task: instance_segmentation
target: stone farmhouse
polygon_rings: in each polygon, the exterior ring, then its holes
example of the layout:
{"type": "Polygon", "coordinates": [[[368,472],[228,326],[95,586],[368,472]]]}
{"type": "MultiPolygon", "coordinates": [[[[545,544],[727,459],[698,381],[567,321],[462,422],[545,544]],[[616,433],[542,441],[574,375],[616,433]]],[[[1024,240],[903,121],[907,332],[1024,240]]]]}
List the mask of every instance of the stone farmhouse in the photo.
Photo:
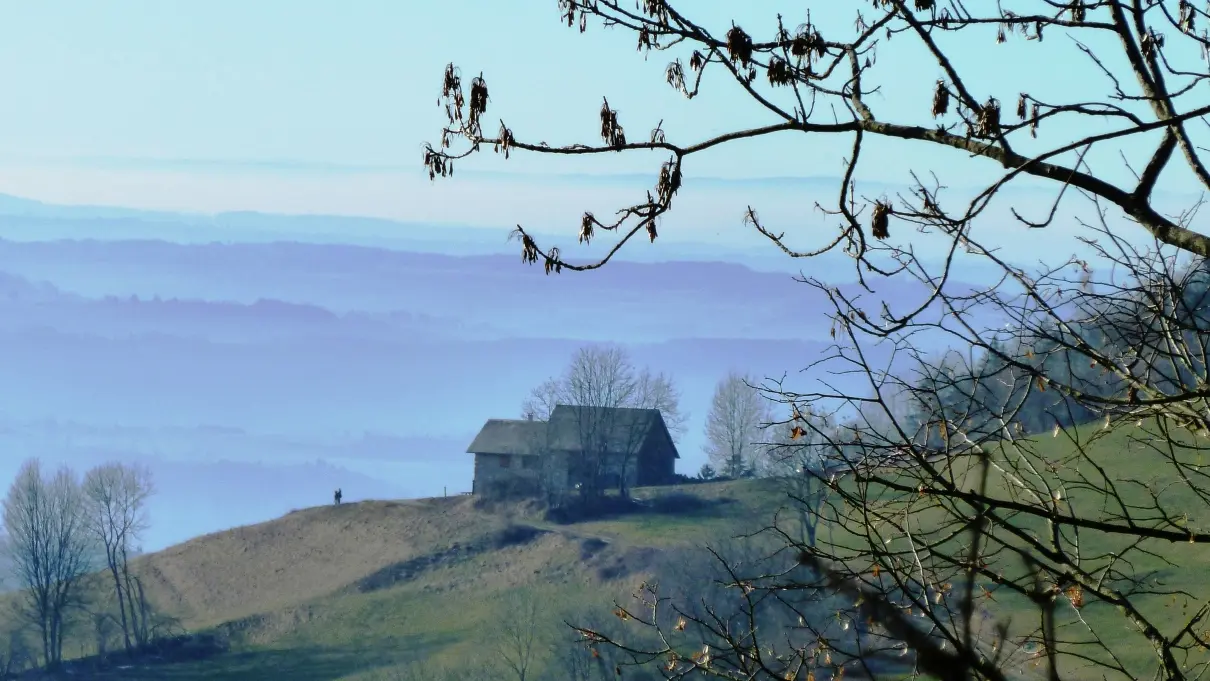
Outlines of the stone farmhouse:
{"type": "Polygon", "coordinates": [[[632,487],[669,484],[674,480],[675,461],[679,454],[659,410],[565,405],[560,404],[552,411],[549,420],[519,419],[492,419],[487,421],[466,451],[475,455],[473,494],[488,496],[545,496],[552,500],[579,490],[602,492],[613,489],[625,494],[632,487]]]}

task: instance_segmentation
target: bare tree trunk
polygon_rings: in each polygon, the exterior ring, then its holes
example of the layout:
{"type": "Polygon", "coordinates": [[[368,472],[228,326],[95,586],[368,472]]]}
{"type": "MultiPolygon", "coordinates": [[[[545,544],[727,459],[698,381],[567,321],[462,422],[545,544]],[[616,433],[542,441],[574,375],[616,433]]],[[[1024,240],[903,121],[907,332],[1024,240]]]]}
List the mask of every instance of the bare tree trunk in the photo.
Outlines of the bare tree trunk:
{"type": "Polygon", "coordinates": [[[88,536],[84,523],[84,504],[79,484],[70,469],[60,468],[51,479],[44,478],[38,459],[29,459],[22,467],[3,502],[4,525],[9,537],[8,546],[24,596],[25,613],[40,630],[45,665],[51,669],[57,668],[61,660],[65,614],[75,601],[80,580],[88,570],[88,536]]]}
{"type": "Polygon", "coordinates": [[[89,503],[89,527],[94,537],[104,548],[118,606],[118,619],[122,629],[124,644],[128,655],[134,654],[134,639],[132,631],[137,615],[130,588],[123,578],[127,570],[127,557],[130,544],[146,526],[145,503],[154,490],[148,469],[119,463],[107,463],[90,470],[85,478],[84,487],[89,503]]]}

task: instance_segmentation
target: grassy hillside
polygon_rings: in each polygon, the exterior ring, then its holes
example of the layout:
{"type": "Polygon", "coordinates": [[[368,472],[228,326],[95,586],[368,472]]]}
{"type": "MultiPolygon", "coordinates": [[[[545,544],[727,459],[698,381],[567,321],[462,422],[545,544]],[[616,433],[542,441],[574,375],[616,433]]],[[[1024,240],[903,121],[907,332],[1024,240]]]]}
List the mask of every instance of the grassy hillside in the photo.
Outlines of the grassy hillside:
{"type": "MultiPolygon", "coordinates": [[[[1210,439],[1179,432],[1158,436],[1154,422],[1106,429],[1099,423],[1020,440],[1019,447],[1004,443],[989,448],[988,495],[1046,509],[1056,497],[1058,514],[1113,527],[1135,526],[1176,532],[1181,539],[1140,538],[1132,532],[1107,532],[1094,525],[1077,532],[1066,526],[1061,533],[1060,549],[1096,578],[1107,597],[1125,599],[1165,635],[1175,636],[1199,608],[1210,602],[1210,544],[1183,540],[1186,532],[1204,533],[1210,526],[1210,484],[1204,469],[1210,457],[1210,439]]],[[[1085,592],[1081,603],[1064,594],[1055,599],[1054,621],[1060,649],[1070,655],[1058,661],[1064,679],[1101,679],[1105,670],[1087,663],[1112,664],[1127,672],[1114,678],[1151,678],[1160,662],[1145,634],[1116,606],[1085,592]]],[[[945,502],[872,484],[866,506],[890,517],[911,517],[907,531],[883,522],[873,530],[858,516],[834,528],[838,554],[867,555],[870,540],[913,558],[921,554],[966,556],[969,550],[971,507],[959,501],[943,512],[945,502]]],[[[1013,672],[1024,678],[1037,678],[1046,667],[1031,643],[1017,650],[1016,645],[1038,633],[1043,612],[1036,604],[989,579],[979,579],[975,607],[982,611],[990,641],[993,622],[1006,624],[1013,672]]],[[[1034,573],[1015,551],[1040,557],[1033,541],[1050,551],[1053,530],[1044,516],[1000,510],[1002,524],[992,528],[983,557],[991,569],[1010,582],[1032,587],[1034,573]]],[[[981,470],[970,457],[936,463],[958,490],[979,489],[981,470]]],[[[1190,654],[1178,651],[1177,660],[1189,670],[1201,670],[1207,662],[1206,650],[1192,644],[1190,654]]],[[[915,491],[922,474],[908,468],[900,473],[885,472],[887,479],[915,491]]],[[[1206,625],[1194,624],[1201,636],[1206,625]]]]}
{"type": "MultiPolygon", "coordinates": [[[[770,516],[784,498],[775,483],[736,482],[637,491],[651,506],[642,513],[563,526],[548,522],[524,504],[487,507],[468,497],[366,502],[299,510],[273,521],[204,536],[140,559],[139,569],[156,609],[188,632],[211,631],[230,641],[230,651],[208,660],[117,670],[99,678],[146,679],[290,679],[294,680],[389,679],[410,662],[424,659],[453,666],[483,655],[490,627],[509,616],[505,594],[523,592],[535,597],[552,629],[561,617],[607,615],[611,600],[626,598],[643,581],[668,572],[686,552],[706,541],[723,540],[770,516]]],[[[68,650],[93,650],[88,641],[69,643],[68,650]]]]}
{"type": "MultiPolygon", "coordinates": [[[[298,510],[274,521],[204,536],[140,559],[139,567],[156,608],[189,632],[213,632],[231,643],[229,651],[206,660],[119,670],[98,678],[194,680],[198,679],[399,680],[401,671],[420,659],[459,669],[495,654],[489,643],[493,628],[518,617],[507,595],[522,592],[541,605],[546,626],[542,646],[553,644],[563,617],[589,623],[609,621],[609,603],[627,599],[641,581],[685,577],[701,563],[696,549],[763,526],[787,500],[779,481],[742,481],[635,490],[648,506],[643,512],[573,524],[552,524],[525,503],[486,506],[469,497],[367,502],[298,510]]],[[[1088,517],[1113,517],[1089,487],[1111,480],[1127,504],[1142,506],[1155,496],[1190,515],[1185,526],[1199,531],[1206,526],[1206,504],[1186,485],[1174,484],[1165,456],[1198,466],[1207,442],[1190,442],[1192,449],[1164,453],[1134,430],[1102,431],[1093,426],[1035,439],[1027,456],[1036,471],[1049,471],[1026,482],[1039,490],[1043,481],[1065,480],[1064,502],[1088,517]]],[[[1135,597],[1141,611],[1162,627],[1179,626],[1179,615],[1210,598],[1209,547],[1201,543],[1145,541],[1122,570],[1134,576],[1151,573],[1165,592],[1186,591],[1188,600],[1161,594],[1135,597]]],[[[1146,640],[1110,606],[1090,601],[1077,611],[1061,601],[1056,623],[1069,645],[1086,647],[1090,626],[1125,667],[1144,675],[1156,664],[1146,640]]],[[[1026,602],[986,582],[995,597],[982,602],[994,620],[1011,620],[1010,638],[1026,634],[1037,624],[1036,611],[1026,602]]],[[[1094,572],[1122,556],[1131,538],[1085,532],[1080,539],[1081,561],[1094,572]]],[[[1044,523],[1023,518],[1013,524],[1034,535],[1045,534],[1044,523]]],[[[993,487],[1009,496],[1021,483],[994,476],[993,487]]],[[[67,647],[88,654],[90,642],[82,639],[67,647]]],[[[1018,670],[1026,679],[1037,672],[1027,663],[1018,670]]],[[[1084,670],[1068,666],[1074,678],[1084,678],[1084,670]]],[[[1013,562],[1004,562],[1005,572],[1022,569],[1013,562]]],[[[929,524],[927,511],[912,522],[929,524]]],[[[969,474],[955,462],[958,479],[969,474]]]]}

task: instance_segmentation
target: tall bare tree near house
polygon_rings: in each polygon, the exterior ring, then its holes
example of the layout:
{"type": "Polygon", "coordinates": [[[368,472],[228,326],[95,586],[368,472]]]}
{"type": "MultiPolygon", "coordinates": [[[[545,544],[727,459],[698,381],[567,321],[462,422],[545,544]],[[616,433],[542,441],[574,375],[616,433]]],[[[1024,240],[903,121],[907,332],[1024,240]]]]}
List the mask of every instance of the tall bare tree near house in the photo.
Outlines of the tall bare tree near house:
{"type": "Polygon", "coordinates": [[[865,294],[859,298],[815,277],[802,279],[829,302],[836,346],[812,369],[862,375],[868,390],[836,390],[825,383],[779,387],[767,393],[784,404],[780,426],[795,434],[814,431],[844,463],[820,479],[829,489],[823,512],[836,536],[809,544],[775,521],[766,530],[784,543],[786,564],[767,568],[726,559],[725,578],[747,602],[793,608],[790,598],[844,596],[832,619],[808,621],[812,636],[792,640],[781,627],[744,627],[713,639],[708,653],[681,654],[699,640],[652,613],[668,602],[654,595],[629,622],[655,630],[664,645],[644,648],[611,638],[636,661],[660,664],[673,679],[702,674],[735,679],[802,678],[809,673],[915,674],[947,679],[1200,678],[1206,670],[1210,592],[1196,574],[1210,536],[1199,522],[1210,506],[1210,485],[1203,463],[1209,429],[1210,237],[1198,221],[1199,200],[1180,207],[1163,206],[1157,187],[1182,177],[1210,190],[1206,10],[1186,0],[1011,0],[978,4],[941,0],[879,0],[862,6],[851,24],[815,23],[807,12],[825,2],[787,3],[758,36],[736,23],[705,18],[706,7],[674,0],[562,0],[561,20],[584,31],[597,22],[630,34],[644,54],[668,53],[667,83],[689,97],[725,83],[754,106],[736,110],[734,127],[703,139],[677,141],[674,129],[629,136],[608,100],[600,107],[600,143],[549,146],[504,124],[485,134],[488,88],[484,76],[465,82],[456,66],[447,67],[442,88],[449,122],[423,159],[434,179],[477,151],[563,155],[665,154],[652,190],[606,222],[587,212],[578,226],[580,241],[617,234],[603,258],[575,263],[518,225],[523,260],[553,273],[601,268],[638,234],[656,240],[658,220],[672,209],[694,156],[758,137],[843,138],[848,146],[830,207],[817,206],[835,230],[782,228],[759,217],[753,206],[737,207],[737,219],[790,258],[840,252],[851,258],[865,294]],[[904,190],[869,194],[872,149],[950,154],[948,173],[906,173],[904,190]],[[1031,239],[1047,262],[1025,266],[1006,258],[1000,248],[1012,239],[1031,239]],[[1079,253],[1043,248],[1063,225],[1084,230],[1079,253]],[[1052,200],[1034,210],[1005,193],[1031,182],[1052,200]],[[991,285],[967,287],[956,274],[956,263],[979,270],[991,285]],[[876,343],[897,349],[890,365],[875,365],[868,351],[876,343]],[[878,295],[909,283],[922,285],[914,301],[878,295]],[[840,425],[825,428],[801,417],[811,411],[836,415],[840,425]],[[928,344],[957,349],[960,362],[928,353],[928,344]],[[869,662],[888,655],[907,665],[888,671],[869,662]],[[893,103],[882,97],[893,79],[898,92],[916,92],[893,103]],[[991,177],[970,192],[955,192],[947,181],[976,182],[991,177]],[[1015,68],[1022,54],[1056,68],[1015,68]],[[869,624],[869,636],[845,639],[857,623],[869,624]],[[918,69],[885,69],[924,58],[918,69]],[[910,411],[893,402],[907,394],[910,411]]]}
{"type": "Polygon", "coordinates": [[[663,373],[654,373],[649,368],[636,369],[624,348],[614,345],[602,344],[584,346],[578,350],[562,374],[548,379],[533,389],[522,405],[522,415],[542,420],[548,419],[557,404],[643,408],[659,409],[675,442],[685,433],[688,416],[680,410],[680,393],[671,377],[663,373]]]}
{"type": "Polygon", "coordinates": [[[578,350],[562,375],[547,380],[535,388],[522,405],[522,414],[541,420],[548,420],[558,404],[585,408],[576,410],[578,446],[583,455],[577,463],[582,496],[593,500],[605,490],[608,466],[607,449],[617,445],[616,440],[622,438],[622,449],[628,453],[620,458],[619,492],[626,493],[625,481],[628,468],[634,465],[637,448],[646,432],[646,421],[632,419],[630,415],[614,413],[613,409],[658,409],[674,440],[684,433],[687,416],[680,409],[680,394],[669,375],[635,367],[624,349],[615,345],[589,345],[578,350]]]}
{"type": "Polygon", "coordinates": [[[87,510],[88,527],[96,541],[103,550],[106,567],[112,580],[124,645],[128,654],[132,654],[140,638],[139,633],[145,607],[141,600],[141,590],[134,588],[129,568],[129,554],[148,525],[146,504],[154,489],[150,472],[146,467],[118,462],[112,462],[95,467],[86,473],[83,484],[84,493],[88,503],[87,510]]]}
{"type": "Polygon", "coordinates": [[[51,669],[57,669],[61,662],[65,630],[70,610],[78,601],[81,580],[89,569],[90,544],[86,524],[84,497],[75,474],[66,467],[58,469],[52,476],[45,476],[38,459],[29,459],[23,464],[4,499],[3,520],[8,539],[7,546],[21,588],[24,610],[40,634],[44,664],[51,669]]]}
{"type": "Polygon", "coordinates": [[[766,427],[774,421],[770,408],[771,404],[757,388],[755,382],[748,376],[733,371],[720,381],[716,387],[706,419],[706,452],[710,463],[719,474],[731,478],[738,478],[755,471],[762,457],[763,443],[768,439],[765,435],[766,427]]]}

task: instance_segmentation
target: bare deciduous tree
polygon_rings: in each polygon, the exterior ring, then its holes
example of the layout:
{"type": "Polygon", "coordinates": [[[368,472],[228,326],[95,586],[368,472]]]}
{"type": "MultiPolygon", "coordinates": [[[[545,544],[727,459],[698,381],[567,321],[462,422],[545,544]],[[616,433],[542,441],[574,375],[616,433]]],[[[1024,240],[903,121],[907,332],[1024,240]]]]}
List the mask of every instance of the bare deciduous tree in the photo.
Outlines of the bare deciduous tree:
{"type": "Polygon", "coordinates": [[[748,376],[732,372],[717,384],[706,420],[706,452],[710,463],[719,474],[732,479],[755,473],[763,454],[767,426],[775,420],[770,411],[770,403],[755,386],[755,382],[748,376]]]}
{"type": "Polygon", "coordinates": [[[90,545],[86,527],[85,504],[78,480],[69,468],[61,468],[50,478],[45,477],[38,459],[30,459],[24,463],[4,499],[3,518],[8,538],[7,547],[20,584],[26,613],[38,629],[41,639],[44,664],[52,670],[61,663],[65,629],[70,610],[77,601],[81,579],[88,572],[90,545]]]}
{"type": "MultiPolygon", "coordinates": [[[[804,678],[808,673],[918,674],[947,679],[1068,678],[1199,679],[1208,669],[1210,592],[1200,575],[1210,534],[1198,523],[1210,510],[1210,485],[1204,465],[1210,422],[1210,237],[1196,223],[1200,202],[1172,211],[1156,198],[1161,180],[1183,175],[1210,190],[1207,76],[1207,11],[1184,0],[1011,0],[980,4],[941,0],[878,0],[862,10],[851,25],[769,21],[766,35],[694,18],[694,3],[667,1],[561,0],[562,20],[585,31],[593,21],[632,32],[642,53],[668,52],[667,83],[690,98],[700,93],[706,70],[723,75],[762,117],[701,140],[677,141],[659,125],[647,136],[628,135],[607,100],[600,109],[601,143],[551,146],[521,138],[502,122],[494,135],[483,132],[489,92],[482,76],[465,85],[453,64],[446,70],[442,94],[450,121],[423,159],[432,177],[447,175],[455,161],[481,150],[584,156],[659,152],[667,155],[650,193],[606,222],[586,212],[578,228],[583,242],[603,231],[620,235],[603,258],[576,264],[517,226],[524,263],[542,263],[547,273],[600,268],[639,233],[656,240],[658,220],[672,209],[692,156],[742,140],[775,135],[842,136],[850,144],[830,207],[817,206],[837,229],[781,231],[747,208],[741,217],[758,235],[792,258],[840,251],[852,258],[866,295],[858,298],[816,278],[804,278],[831,306],[835,352],[812,368],[861,375],[870,388],[861,393],[814,386],[778,386],[768,392],[785,404],[784,429],[815,432],[842,464],[818,475],[829,496],[815,511],[836,537],[808,542],[779,522],[768,527],[788,565],[719,557],[723,577],[747,609],[773,608],[764,626],[684,611],[695,626],[668,625],[666,600],[653,585],[627,622],[656,632],[659,643],[643,647],[613,636],[608,641],[640,663],[659,664],[670,679],[703,674],[730,679],[804,678]],[[954,174],[968,183],[983,169],[995,177],[958,199],[941,176],[913,172],[894,196],[862,194],[872,139],[907,154],[924,147],[952,153],[954,174]],[[1085,229],[1083,250],[1027,269],[1000,254],[1012,226],[1039,245],[1064,222],[1085,229]],[[1013,64],[1014,56],[990,57],[979,36],[1062,69],[1001,69],[994,78],[973,76],[986,64],[1013,64]],[[915,102],[880,100],[886,63],[906,62],[914,52],[930,66],[894,74],[900,91],[919,93],[915,102]],[[1027,179],[1048,186],[1054,201],[1034,215],[1004,195],[1027,179]],[[839,603],[831,617],[783,624],[801,603],[839,603]],[[916,300],[884,300],[876,292],[911,282],[922,286],[916,300]],[[962,286],[952,268],[960,261],[991,281],[988,286],[962,286]],[[897,349],[890,365],[875,365],[868,350],[880,342],[897,349]],[[844,416],[834,428],[803,418],[810,411],[844,416]],[[984,225],[993,205],[1004,207],[1005,219],[984,225]],[[876,665],[883,659],[903,660],[907,668],[876,665]],[[925,346],[956,349],[940,359],[925,346]],[[1002,106],[1002,98],[1016,99],[1015,116],[1002,106]]],[[[805,3],[786,3],[786,11],[802,17],[805,3]]]]}
{"type": "Polygon", "coordinates": [[[507,614],[496,621],[489,634],[495,660],[506,675],[519,681],[532,681],[538,668],[543,663],[547,650],[545,645],[549,628],[545,612],[538,598],[531,594],[514,593],[507,597],[505,609],[507,614]]]}
{"type": "Polygon", "coordinates": [[[647,369],[636,370],[624,349],[613,345],[584,346],[575,355],[562,376],[547,380],[533,390],[522,406],[525,416],[543,420],[548,419],[558,404],[588,408],[577,411],[580,450],[582,454],[575,463],[583,497],[593,500],[604,491],[610,469],[616,468],[618,490],[624,495],[628,493],[627,474],[634,465],[642,439],[646,432],[646,423],[612,412],[616,408],[658,410],[674,440],[684,433],[687,416],[679,408],[680,395],[671,378],[662,373],[656,374],[647,369]],[[623,440],[620,452],[606,451],[617,446],[615,440],[620,435],[623,440]]]}
{"type": "Polygon", "coordinates": [[[113,462],[90,469],[85,476],[83,487],[87,502],[87,526],[104,552],[106,566],[112,579],[123,641],[128,654],[132,654],[136,643],[142,643],[140,633],[147,628],[143,624],[147,605],[142,602],[142,592],[133,583],[128,561],[138,539],[147,526],[146,503],[154,491],[150,471],[146,467],[113,462]]]}
{"type": "Polygon", "coordinates": [[[647,369],[636,369],[624,349],[615,345],[589,345],[578,350],[561,376],[548,379],[533,389],[522,405],[523,415],[543,420],[548,419],[557,404],[658,409],[675,441],[683,435],[688,415],[681,412],[679,404],[680,394],[671,378],[663,373],[654,373],[647,369]]]}

